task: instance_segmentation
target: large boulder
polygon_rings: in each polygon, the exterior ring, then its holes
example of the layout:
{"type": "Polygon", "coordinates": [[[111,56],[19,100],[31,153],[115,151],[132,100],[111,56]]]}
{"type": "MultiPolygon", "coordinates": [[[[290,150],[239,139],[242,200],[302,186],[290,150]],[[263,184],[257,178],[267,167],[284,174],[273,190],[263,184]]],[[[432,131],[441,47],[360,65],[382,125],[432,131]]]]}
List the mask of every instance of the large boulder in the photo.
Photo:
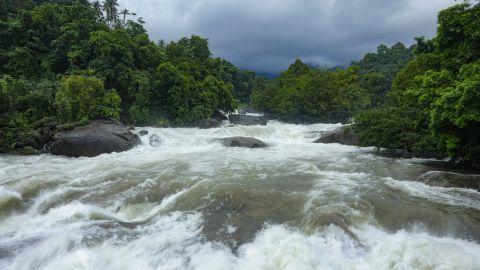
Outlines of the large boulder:
{"type": "Polygon", "coordinates": [[[470,174],[464,174],[451,172],[439,171],[431,171],[423,174],[416,179],[416,180],[432,186],[436,186],[450,188],[454,187],[461,188],[467,188],[471,189],[480,190],[480,175],[470,174]]]}
{"type": "Polygon", "coordinates": [[[257,139],[248,137],[230,137],[226,138],[219,139],[219,140],[224,146],[231,147],[235,147],[254,148],[262,148],[267,147],[267,144],[257,139]]]}
{"type": "Polygon", "coordinates": [[[238,114],[231,114],[230,116],[229,114],[229,119],[232,124],[239,125],[251,126],[258,125],[263,125],[263,126],[267,125],[268,119],[263,116],[244,115],[238,114]]]}
{"type": "Polygon", "coordinates": [[[353,130],[354,129],[350,126],[345,126],[338,129],[332,131],[322,132],[321,137],[315,141],[313,142],[316,143],[337,143],[347,145],[357,146],[359,145],[359,141],[357,136],[353,130]]]}
{"type": "Polygon", "coordinates": [[[88,125],[76,127],[70,131],[60,132],[53,137],[53,141],[49,144],[48,148],[49,152],[55,155],[61,155],[71,157],[79,157],[83,156],[88,157],[93,157],[105,153],[120,152],[128,150],[141,143],[141,142],[138,136],[129,131],[128,127],[116,120],[110,119],[106,120],[95,120],[88,124],[88,125]]]}

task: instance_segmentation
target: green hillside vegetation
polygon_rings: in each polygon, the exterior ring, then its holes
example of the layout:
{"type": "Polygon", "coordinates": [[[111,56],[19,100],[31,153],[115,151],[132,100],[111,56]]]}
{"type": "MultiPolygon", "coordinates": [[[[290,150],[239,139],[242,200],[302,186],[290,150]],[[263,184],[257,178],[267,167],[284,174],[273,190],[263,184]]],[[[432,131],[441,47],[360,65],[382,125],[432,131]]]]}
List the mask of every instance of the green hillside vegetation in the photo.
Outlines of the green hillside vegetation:
{"type": "Polygon", "coordinates": [[[367,108],[383,106],[386,94],[389,90],[396,73],[412,58],[413,47],[407,48],[400,42],[390,48],[384,45],[380,45],[376,53],[368,53],[361,61],[355,62],[347,69],[329,69],[312,67],[305,64],[300,60],[295,61],[289,68],[277,78],[269,81],[263,80],[256,84],[251,100],[252,106],[257,109],[267,112],[279,118],[287,121],[312,123],[317,122],[344,122],[357,113],[367,108]]]}
{"type": "Polygon", "coordinates": [[[438,17],[438,28],[436,36],[432,40],[418,39],[414,58],[396,76],[387,98],[385,107],[361,113],[356,118],[356,129],[364,144],[391,149],[404,149],[421,155],[428,154],[451,157],[455,161],[471,166],[480,167],[480,5],[473,5],[465,3],[441,11],[438,17]]]}
{"type": "Polygon", "coordinates": [[[174,125],[178,126],[193,125],[200,119],[210,117],[216,108],[232,112],[240,102],[247,103],[257,77],[254,73],[241,70],[225,60],[211,57],[208,41],[196,35],[166,44],[163,40],[157,44],[150,40],[143,26],[144,20],[127,10],[119,11],[117,0],[108,0],[104,2],[72,1],[25,1],[3,0],[0,6],[0,128],[0,148],[8,150],[14,142],[26,143],[33,128],[43,119],[48,118],[63,123],[79,121],[87,122],[96,118],[113,117],[134,125],[174,125]]]}

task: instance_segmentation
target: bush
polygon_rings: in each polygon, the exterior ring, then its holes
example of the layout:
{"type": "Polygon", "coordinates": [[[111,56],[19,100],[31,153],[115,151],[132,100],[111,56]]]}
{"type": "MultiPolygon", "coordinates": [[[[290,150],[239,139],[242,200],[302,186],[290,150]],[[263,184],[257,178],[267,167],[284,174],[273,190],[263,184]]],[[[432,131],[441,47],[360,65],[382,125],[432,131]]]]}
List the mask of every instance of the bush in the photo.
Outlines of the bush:
{"type": "Polygon", "coordinates": [[[60,88],[57,93],[55,98],[57,107],[58,118],[63,122],[69,122],[82,121],[100,118],[109,118],[109,117],[118,119],[120,116],[120,106],[121,100],[115,90],[110,90],[106,91],[104,87],[103,81],[95,77],[79,76],[76,75],[72,76],[67,76],[62,79],[60,84],[60,88]]]}

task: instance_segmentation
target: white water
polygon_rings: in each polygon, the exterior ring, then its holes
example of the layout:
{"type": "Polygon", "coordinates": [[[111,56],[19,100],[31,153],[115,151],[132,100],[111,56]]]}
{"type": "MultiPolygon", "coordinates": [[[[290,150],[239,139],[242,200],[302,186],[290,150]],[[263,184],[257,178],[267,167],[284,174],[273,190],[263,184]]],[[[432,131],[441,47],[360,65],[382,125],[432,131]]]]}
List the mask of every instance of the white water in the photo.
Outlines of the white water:
{"type": "Polygon", "coordinates": [[[274,122],[265,127],[234,127],[208,130],[188,129],[148,129],[149,135],[156,134],[163,140],[158,148],[148,145],[148,137],[142,137],[144,144],[128,152],[74,159],[47,155],[29,157],[0,156],[0,269],[275,269],[480,269],[480,193],[472,190],[431,187],[414,181],[415,177],[433,168],[424,160],[391,159],[372,155],[370,150],[335,144],[312,144],[321,131],[336,129],[339,125],[290,125],[274,122]],[[213,139],[230,136],[246,136],[258,138],[269,144],[269,149],[226,148],[213,139]]]}

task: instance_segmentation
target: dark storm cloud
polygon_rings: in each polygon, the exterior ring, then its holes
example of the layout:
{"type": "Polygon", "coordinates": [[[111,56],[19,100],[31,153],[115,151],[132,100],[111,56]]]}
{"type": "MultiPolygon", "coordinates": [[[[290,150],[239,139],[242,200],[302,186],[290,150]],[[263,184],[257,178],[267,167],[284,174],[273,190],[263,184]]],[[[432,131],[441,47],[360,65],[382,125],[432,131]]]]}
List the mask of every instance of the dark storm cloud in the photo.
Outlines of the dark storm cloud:
{"type": "Polygon", "coordinates": [[[240,67],[262,72],[276,72],[284,69],[296,58],[300,58],[309,63],[321,65],[344,65],[360,58],[367,52],[372,51],[381,43],[391,45],[398,41],[411,44],[415,36],[432,36],[436,26],[436,15],[438,11],[452,4],[454,0],[120,0],[121,6],[136,12],[147,21],[146,27],[153,39],[176,40],[181,37],[196,34],[208,38],[214,55],[226,58],[240,67]]]}

